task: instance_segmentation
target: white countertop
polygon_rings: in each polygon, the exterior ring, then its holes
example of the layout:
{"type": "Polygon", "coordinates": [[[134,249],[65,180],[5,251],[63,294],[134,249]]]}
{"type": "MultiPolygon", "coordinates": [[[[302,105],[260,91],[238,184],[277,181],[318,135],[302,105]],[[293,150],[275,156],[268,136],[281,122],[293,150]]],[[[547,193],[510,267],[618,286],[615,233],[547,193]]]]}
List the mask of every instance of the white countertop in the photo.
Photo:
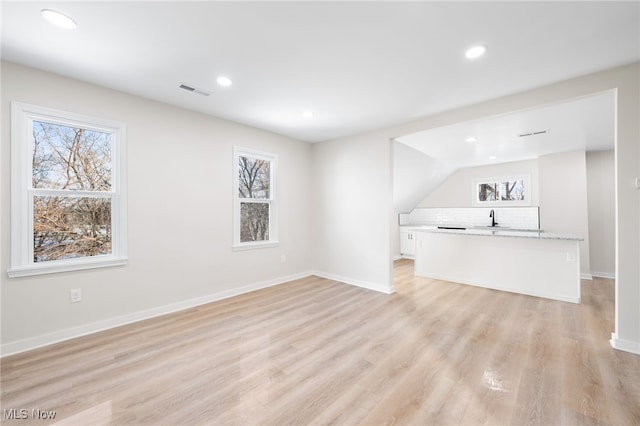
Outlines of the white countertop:
{"type": "Polygon", "coordinates": [[[567,240],[582,241],[583,238],[576,236],[567,234],[553,233],[531,230],[517,230],[506,228],[476,228],[472,227],[464,229],[438,229],[437,226],[408,226],[413,230],[420,232],[437,233],[459,235],[482,236],[521,238],[546,239],[551,240],[567,240]]]}

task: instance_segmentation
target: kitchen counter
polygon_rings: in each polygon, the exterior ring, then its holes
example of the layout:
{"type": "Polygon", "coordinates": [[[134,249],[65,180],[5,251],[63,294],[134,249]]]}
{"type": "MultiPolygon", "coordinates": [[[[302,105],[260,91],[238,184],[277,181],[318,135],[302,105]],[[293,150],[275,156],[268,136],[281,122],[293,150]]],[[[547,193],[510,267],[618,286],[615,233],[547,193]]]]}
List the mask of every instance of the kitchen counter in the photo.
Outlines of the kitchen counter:
{"type": "Polygon", "coordinates": [[[461,229],[440,229],[436,227],[411,227],[414,231],[424,232],[460,235],[481,236],[503,237],[559,240],[582,241],[583,238],[567,234],[551,233],[534,230],[526,230],[506,228],[478,227],[473,227],[461,229]]]}
{"type": "Polygon", "coordinates": [[[415,259],[415,275],[447,281],[575,303],[580,303],[580,260],[578,244],[582,238],[570,235],[542,232],[468,228],[464,229],[437,229],[437,227],[421,228],[414,228],[416,236],[415,259]]]}

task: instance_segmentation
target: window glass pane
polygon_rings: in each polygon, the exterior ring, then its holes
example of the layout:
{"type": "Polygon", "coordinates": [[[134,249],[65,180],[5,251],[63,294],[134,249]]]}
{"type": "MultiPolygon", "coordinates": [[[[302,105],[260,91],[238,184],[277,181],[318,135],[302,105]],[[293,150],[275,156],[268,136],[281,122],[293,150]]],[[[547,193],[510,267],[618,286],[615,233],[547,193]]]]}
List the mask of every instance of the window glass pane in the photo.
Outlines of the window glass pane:
{"type": "Polygon", "coordinates": [[[502,182],[500,186],[500,200],[524,200],[524,180],[515,180],[511,181],[502,182]]]}
{"type": "Polygon", "coordinates": [[[96,191],[110,191],[111,187],[112,152],[111,145],[111,135],[108,133],[43,122],[33,121],[32,184],[33,188],[96,191]]]}
{"type": "Polygon", "coordinates": [[[62,259],[76,258],[107,254],[111,254],[111,198],[74,197],[34,196],[34,262],[41,262],[62,259]]]}
{"type": "Polygon", "coordinates": [[[269,203],[260,203],[262,202],[252,203],[242,202],[241,205],[240,232],[240,242],[262,241],[269,240],[269,203]]]}
{"type": "Polygon", "coordinates": [[[271,184],[270,179],[271,174],[270,169],[271,165],[270,161],[262,160],[250,157],[239,156],[239,198],[270,199],[270,188],[271,184]]]}
{"type": "Polygon", "coordinates": [[[496,201],[498,194],[498,185],[495,183],[482,183],[478,185],[478,201],[484,202],[487,201],[496,201]]]}

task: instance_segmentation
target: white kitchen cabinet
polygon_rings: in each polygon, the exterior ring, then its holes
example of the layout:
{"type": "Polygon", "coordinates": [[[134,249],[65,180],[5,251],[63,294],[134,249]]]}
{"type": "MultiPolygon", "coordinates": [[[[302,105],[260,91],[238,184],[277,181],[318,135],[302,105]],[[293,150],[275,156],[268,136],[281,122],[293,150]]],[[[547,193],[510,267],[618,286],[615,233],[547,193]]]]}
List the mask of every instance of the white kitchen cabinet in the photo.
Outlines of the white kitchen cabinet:
{"type": "Polygon", "coordinates": [[[409,229],[405,229],[401,228],[400,233],[400,252],[401,256],[405,258],[409,258],[413,259],[415,255],[415,248],[416,232],[409,229]]]}

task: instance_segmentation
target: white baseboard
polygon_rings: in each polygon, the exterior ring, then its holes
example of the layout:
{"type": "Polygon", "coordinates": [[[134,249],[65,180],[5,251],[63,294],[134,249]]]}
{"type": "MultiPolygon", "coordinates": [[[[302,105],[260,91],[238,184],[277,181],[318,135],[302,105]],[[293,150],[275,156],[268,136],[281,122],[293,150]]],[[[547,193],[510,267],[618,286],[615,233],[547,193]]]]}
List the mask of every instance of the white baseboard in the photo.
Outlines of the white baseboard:
{"type": "Polygon", "coordinates": [[[392,294],[396,292],[393,286],[382,284],[363,281],[351,278],[328,273],[320,271],[313,271],[313,275],[324,278],[337,281],[367,289],[376,291],[381,292],[387,294],[392,294]]]}
{"type": "Polygon", "coordinates": [[[592,271],[592,276],[595,277],[611,279],[615,280],[615,273],[607,272],[602,272],[592,271]]]}
{"type": "Polygon", "coordinates": [[[588,273],[581,273],[580,279],[581,278],[583,280],[592,280],[593,278],[592,274],[588,273]]]}
{"type": "Polygon", "coordinates": [[[395,261],[399,260],[403,258],[403,256],[399,255],[397,255],[393,257],[393,261],[395,261]]]}
{"type": "Polygon", "coordinates": [[[83,325],[13,342],[5,343],[0,346],[0,357],[11,355],[46,346],[90,334],[147,319],[167,314],[224,299],[265,288],[274,286],[312,275],[314,274],[309,271],[255,283],[187,300],[132,313],[125,315],[83,325]]]}
{"type": "Polygon", "coordinates": [[[617,333],[613,333],[610,342],[611,346],[615,349],[635,354],[640,355],[640,342],[631,341],[618,338],[617,333]]]}

